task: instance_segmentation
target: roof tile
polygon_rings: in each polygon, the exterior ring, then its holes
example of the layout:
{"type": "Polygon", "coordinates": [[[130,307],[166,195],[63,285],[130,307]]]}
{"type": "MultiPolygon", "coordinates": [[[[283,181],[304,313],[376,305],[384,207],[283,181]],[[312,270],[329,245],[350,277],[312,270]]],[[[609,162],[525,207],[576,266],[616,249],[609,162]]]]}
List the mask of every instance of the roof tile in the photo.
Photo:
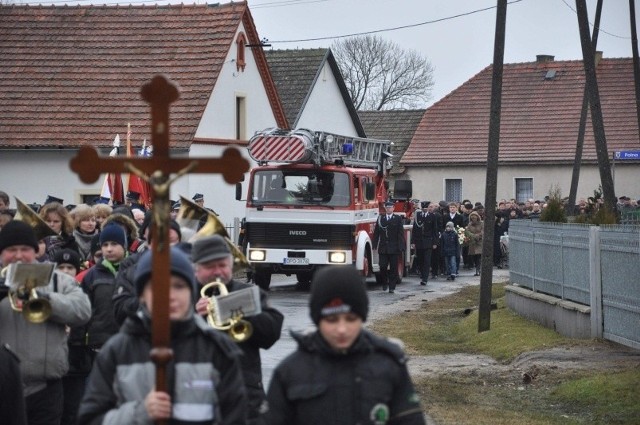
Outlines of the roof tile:
{"type": "MultiPolygon", "coordinates": [[[[542,63],[504,64],[499,159],[502,164],[539,162],[550,163],[565,163],[574,161],[580,114],[583,98],[585,75],[582,61],[553,61],[542,63]],[[555,79],[545,79],[548,70],[556,70],[555,79]]],[[[401,165],[409,166],[457,164],[462,163],[485,163],[487,157],[492,71],[490,65],[445,97],[426,110],[409,146],[401,160],[401,165]]],[[[597,75],[608,151],[636,149],[640,148],[634,89],[632,58],[601,59],[597,68],[597,75]]],[[[589,112],[585,135],[582,161],[593,163],[597,162],[593,131],[589,112]]]]}

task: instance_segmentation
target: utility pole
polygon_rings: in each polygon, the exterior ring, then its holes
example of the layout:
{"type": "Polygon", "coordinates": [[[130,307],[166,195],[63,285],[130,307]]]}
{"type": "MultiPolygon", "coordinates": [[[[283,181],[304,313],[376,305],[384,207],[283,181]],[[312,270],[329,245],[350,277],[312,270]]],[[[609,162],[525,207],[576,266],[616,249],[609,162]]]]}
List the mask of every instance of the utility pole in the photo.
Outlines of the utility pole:
{"type": "MultiPolygon", "coordinates": [[[[578,131],[575,156],[572,175],[568,205],[569,210],[569,214],[573,215],[576,203],[577,190],[579,179],[583,149],[588,107],[588,86],[585,84],[584,92],[578,131]]],[[[603,0],[598,0],[596,8],[596,12],[593,31],[592,42],[594,55],[596,50],[603,0]]]]}
{"type": "Polygon", "coordinates": [[[485,223],[483,233],[482,267],[481,274],[479,310],[478,332],[490,330],[490,320],[493,266],[493,243],[495,228],[494,224],[496,204],[500,130],[502,82],[504,55],[507,0],[498,0],[497,4],[492,83],[487,164],[485,195],[485,223]]]}
{"type": "Polygon", "coordinates": [[[638,129],[640,133],[640,62],[638,54],[638,44],[635,15],[635,0],[629,0],[630,22],[631,34],[632,48],[633,60],[634,76],[636,100],[636,108],[638,123],[638,129]]]}
{"type": "Polygon", "coordinates": [[[595,61],[592,44],[590,38],[588,17],[586,5],[586,0],[576,0],[576,6],[582,49],[586,80],[585,80],[589,95],[589,102],[599,168],[605,206],[611,211],[616,211],[616,199],[604,128],[603,119],[595,68],[595,61]]]}

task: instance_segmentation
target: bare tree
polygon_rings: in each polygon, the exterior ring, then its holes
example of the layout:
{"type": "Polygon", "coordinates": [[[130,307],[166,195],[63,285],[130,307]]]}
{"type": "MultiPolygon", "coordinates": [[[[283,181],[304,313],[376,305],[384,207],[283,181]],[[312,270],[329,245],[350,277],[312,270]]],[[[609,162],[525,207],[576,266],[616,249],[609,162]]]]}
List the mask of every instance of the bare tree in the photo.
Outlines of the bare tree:
{"type": "Polygon", "coordinates": [[[367,35],[343,39],[334,43],[331,48],[337,62],[354,105],[359,110],[413,109],[423,107],[431,97],[431,92],[434,84],[433,75],[433,68],[429,61],[414,50],[404,50],[394,43],[375,36],[367,35]]]}

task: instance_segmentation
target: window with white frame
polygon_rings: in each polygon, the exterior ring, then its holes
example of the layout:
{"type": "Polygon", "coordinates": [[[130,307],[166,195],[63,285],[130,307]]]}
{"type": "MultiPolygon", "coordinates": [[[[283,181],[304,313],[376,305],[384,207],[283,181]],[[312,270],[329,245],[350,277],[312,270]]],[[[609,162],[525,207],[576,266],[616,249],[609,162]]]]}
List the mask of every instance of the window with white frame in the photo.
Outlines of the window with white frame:
{"type": "Polygon", "coordinates": [[[445,179],[445,200],[448,202],[460,202],[462,198],[462,179],[445,179]]]}
{"type": "Polygon", "coordinates": [[[517,202],[526,202],[528,199],[533,198],[533,178],[515,178],[515,197],[517,202]]]}

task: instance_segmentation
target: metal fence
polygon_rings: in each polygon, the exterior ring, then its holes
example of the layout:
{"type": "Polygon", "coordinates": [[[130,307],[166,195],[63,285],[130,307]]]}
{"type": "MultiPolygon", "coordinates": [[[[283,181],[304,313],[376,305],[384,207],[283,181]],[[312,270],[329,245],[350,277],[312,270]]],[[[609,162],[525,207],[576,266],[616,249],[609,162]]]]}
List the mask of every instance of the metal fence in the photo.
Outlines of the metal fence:
{"type": "Polygon", "coordinates": [[[640,349],[640,226],[621,225],[594,226],[579,224],[563,224],[534,222],[527,220],[513,220],[509,225],[510,253],[510,281],[532,290],[586,305],[591,307],[592,322],[598,329],[596,335],[640,349]]]}

